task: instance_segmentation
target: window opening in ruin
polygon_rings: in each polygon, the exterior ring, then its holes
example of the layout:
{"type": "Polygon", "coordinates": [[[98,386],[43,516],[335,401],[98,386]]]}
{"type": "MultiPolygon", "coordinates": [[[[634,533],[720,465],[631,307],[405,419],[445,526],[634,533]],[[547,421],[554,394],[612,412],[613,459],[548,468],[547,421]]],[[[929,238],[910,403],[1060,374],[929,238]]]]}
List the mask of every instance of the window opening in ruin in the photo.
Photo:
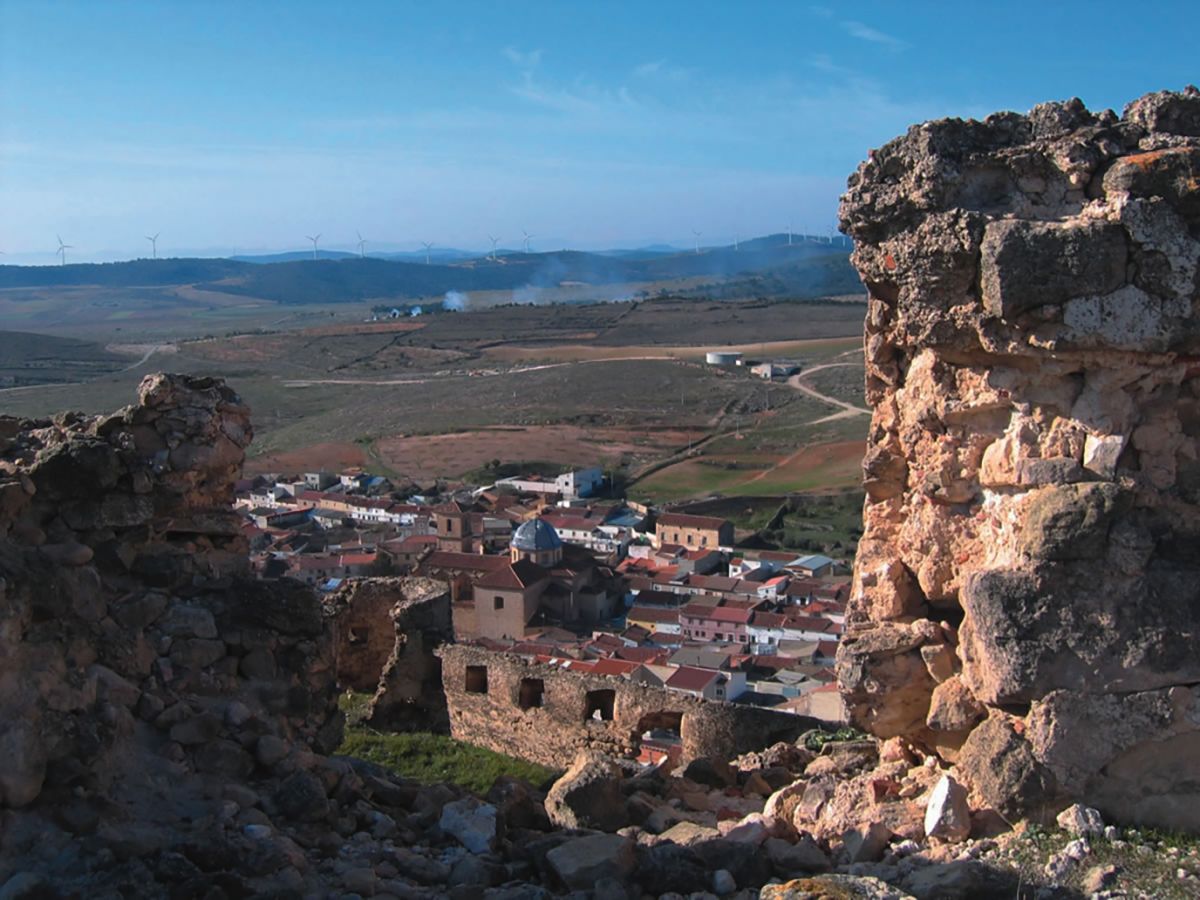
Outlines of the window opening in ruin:
{"type": "Polygon", "coordinates": [[[543,707],[544,680],[535,678],[523,678],[520,683],[518,699],[519,706],[522,710],[543,707]]]}
{"type": "Polygon", "coordinates": [[[631,737],[631,743],[637,752],[636,760],[643,765],[661,765],[665,763],[670,767],[677,763],[682,753],[682,713],[677,711],[658,711],[645,714],[639,719],[631,737]]]}
{"type": "Polygon", "coordinates": [[[465,683],[465,690],[469,693],[477,693],[486,694],[488,691],[488,684],[487,667],[479,665],[468,665],[466,668],[465,683]]]}
{"type": "Polygon", "coordinates": [[[503,610],[504,606],[504,598],[500,596],[494,596],[494,610],[503,610]]]}
{"type": "Polygon", "coordinates": [[[612,721],[615,702],[615,690],[609,689],[587,691],[584,721],[612,721]]]}

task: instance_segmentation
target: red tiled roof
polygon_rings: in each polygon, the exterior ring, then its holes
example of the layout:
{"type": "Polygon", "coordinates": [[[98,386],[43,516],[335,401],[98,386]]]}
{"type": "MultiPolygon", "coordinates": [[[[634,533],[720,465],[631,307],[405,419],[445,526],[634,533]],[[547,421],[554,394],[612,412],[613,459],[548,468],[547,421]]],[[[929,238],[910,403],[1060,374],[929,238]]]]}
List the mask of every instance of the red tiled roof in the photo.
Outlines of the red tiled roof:
{"type": "Polygon", "coordinates": [[[707,617],[708,618],[715,621],[739,624],[745,624],[749,622],[753,614],[751,610],[747,609],[727,606],[712,607],[707,617]]]}
{"type": "Polygon", "coordinates": [[[784,614],[761,612],[755,612],[751,620],[750,624],[756,627],[769,628],[782,628],[786,622],[787,618],[784,614]]]}
{"type": "MultiPolygon", "coordinates": [[[[688,584],[707,591],[720,592],[727,592],[732,590],[738,585],[738,579],[725,576],[699,575],[690,575],[688,584]]],[[[750,591],[757,591],[757,584],[750,591]]]]}
{"type": "Polygon", "coordinates": [[[436,545],[438,539],[436,535],[412,535],[399,541],[385,541],[383,545],[398,552],[408,552],[417,551],[424,547],[436,545]]]}
{"type": "Polygon", "coordinates": [[[682,609],[682,615],[712,621],[739,624],[745,624],[750,621],[753,614],[751,610],[743,608],[724,606],[708,606],[694,603],[690,603],[682,609]]]}
{"type": "Polygon", "coordinates": [[[435,551],[423,562],[423,567],[434,569],[441,568],[480,571],[494,571],[510,565],[510,559],[506,556],[475,554],[452,551],[435,551]]]}
{"type": "Polygon", "coordinates": [[[629,674],[640,666],[640,662],[615,659],[602,659],[594,661],[591,665],[591,670],[593,674],[609,676],[624,676],[629,674]]]}
{"type": "Polygon", "coordinates": [[[722,677],[722,673],[716,671],[686,666],[681,666],[666,680],[667,687],[683,690],[702,692],[715,678],[722,677]]]}
{"type": "Polygon", "coordinates": [[[727,524],[728,520],[715,517],[702,516],[679,513],[663,513],[658,517],[657,524],[666,526],[705,529],[718,529],[727,524]]]}
{"type": "Polygon", "coordinates": [[[627,611],[626,620],[635,620],[640,622],[663,623],[678,623],[680,612],[679,608],[675,607],[644,606],[636,604],[627,611]]]}
{"type": "Polygon", "coordinates": [[[477,587],[505,589],[523,589],[548,576],[545,569],[527,560],[520,560],[504,567],[487,573],[476,582],[477,587]]]}
{"type": "Polygon", "coordinates": [[[758,668],[763,668],[777,670],[787,669],[795,666],[798,662],[797,658],[775,655],[755,655],[750,658],[751,665],[758,668]]]}
{"type": "Polygon", "coordinates": [[[821,617],[800,615],[802,616],[790,616],[787,618],[786,627],[800,630],[809,631],[828,632],[833,629],[834,624],[831,620],[821,617]]]}
{"type": "Polygon", "coordinates": [[[757,558],[760,560],[783,563],[789,563],[794,561],[800,557],[800,554],[783,551],[776,551],[765,550],[757,552],[757,558]]]}
{"type": "Polygon", "coordinates": [[[818,646],[817,651],[819,655],[827,658],[831,658],[835,656],[837,651],[838,645],[838,641],[825,641],[823,640],[818,642],[818,646]]]}
{"type": "MultiPolygon", "coordinates": [[[[669,651],[660,648],[640,647],[626,647],[616,651],[616,657],[623,660],[627,660],[639,663],[652,663],[664,661],[670,656],[669,651]]],[[[653,633],[650,637],[654,637],[653,633]]]]}
{"type": "Polygon", "coordinates": [[[640,642],[648,636],[649,630],[642,626],[638,625],[633,625],[626,628],[622,635],[624,639],[640,642]]]}

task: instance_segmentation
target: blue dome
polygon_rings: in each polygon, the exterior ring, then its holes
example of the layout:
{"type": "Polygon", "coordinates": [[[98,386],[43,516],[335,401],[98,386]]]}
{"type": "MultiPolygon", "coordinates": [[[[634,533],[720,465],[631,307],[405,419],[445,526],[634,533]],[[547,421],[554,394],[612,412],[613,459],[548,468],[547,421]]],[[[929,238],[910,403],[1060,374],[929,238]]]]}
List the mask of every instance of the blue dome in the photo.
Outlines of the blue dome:
{"type": "Polygon", "coordinates": [[[511,542],[512,546],[523,551],[542,551],[558,549],[562,546],[562,542],[553,526],[539,518],[525,522],[519,526],[513,536],[511,542]]]}

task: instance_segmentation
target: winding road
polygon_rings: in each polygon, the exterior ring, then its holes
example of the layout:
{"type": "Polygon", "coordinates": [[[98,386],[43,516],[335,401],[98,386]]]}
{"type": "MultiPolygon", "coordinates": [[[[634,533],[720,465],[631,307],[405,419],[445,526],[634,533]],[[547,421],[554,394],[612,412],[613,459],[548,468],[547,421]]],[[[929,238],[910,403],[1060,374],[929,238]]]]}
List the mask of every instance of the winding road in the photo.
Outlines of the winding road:
{"type": "MultiPolygon", "coordinates": [[[[834,362],[818,365],[791,377],[787,382],[788,386],[820,401],[840,408],[841,411],[812,421],[807,424],[816,424],[851,417],[857,415],[871,415],[871,410],[854,405],[822,393],[803,383],[802,379],[822,370],[841,367],[858,367],[862,364],[849,362],[841,363],[834,362]]],[[[862,351],[851,351],[855,354],[862,351]]]]}

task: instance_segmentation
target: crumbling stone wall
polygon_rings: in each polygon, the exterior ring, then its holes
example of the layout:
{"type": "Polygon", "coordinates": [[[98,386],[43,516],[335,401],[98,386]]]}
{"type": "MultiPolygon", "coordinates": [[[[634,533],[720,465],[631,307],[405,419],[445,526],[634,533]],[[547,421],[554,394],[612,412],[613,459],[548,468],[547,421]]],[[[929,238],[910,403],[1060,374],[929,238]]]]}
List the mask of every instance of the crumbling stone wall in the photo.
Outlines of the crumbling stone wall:
{"type": "MultiPolygon", "coordinates": [[[[393,620],[393,608],[408,601],[410,581],[417,594],[424,592],[421,586],[427,579],[408,579],[400,577],[350,579],[324,599],[323,603],[333,642],[336,676],[340,686],[358,691],[375,691],[384,668],[396,647],[397,634],[393,620]]],[[[440,593],[445,593],[445,587],[440,585],[440,593]]]]}
{"type": "Polygon", "coordinates": [[[680,714],[683,764],[700,757],[730,759],[742,753],[757,751],[779,740],[793,740],[803,732],[821,725],[817,719],[753,707],[706,701],[664,689],[569,670],[462,643],[441,647],[443,689],[449,706],[451,735],[456,739],[555,768],[567,769],[580,750],[595,750],[614,756],[636,755],[640,734],[672,718],[663,713],[680,714]],[[588,714],[599,710],[599,718],[588,714]]]}
{"type": "Polygon", "coordinates": [[[454,639],[450,594],[445,584],[435,579],[410,577],[404,578],[374,579],[370,584],[360,585],[360,590],[370,587],[391,592],[394,602],[388,614],[392,636],[392,649],[376,679],[377,686],[366,723],[379,730],[449,733],[448,707],[442,685],[441,660],[436,654],[438,648],[454,639]]]}
{"type": "Polygon", "coordinates": [[[998,113],[981,122],[948,120],[920,124],[871,155],[852,177],[841,207],[841,228],[857,242],[853,260],[870,293],[865,338],[867,398],[874,409],[863,473],[867,493],[847,637],[839,654],[839,679],[855,720],[881,736],[905,735],[955,760],[981,800],[1008,814],[1037,814],[1068,798],[1085,800],[1116,820],[1200,829],[1200,326],[1197,266],[1200,256],[1200,91],[1146,95],[1117,115],[1089,112],[1078,100],[1040,105],[1028,114],[998,113]]]}
{"type": "Polygon", "coordinates": [[[129,847],[134,855],[154,854],[192,827],[210,831],[225,784],[266,772],[296,751],[332,752],[341,736],[330,650],[319,605],[309,589],[294,583],[267,584],[250,580],[239,518],[231,510],[232,491],[251,433],[247,409],[220,380],[156,374],[141,382],[137,404],[108,416],[90,418],[69,414],[45,422],[0,417],[0,757],[0,882],[11,872],[8,861],[27,862],[70,845],[71,835],[100,834],[103,846],[129,847]]]}

